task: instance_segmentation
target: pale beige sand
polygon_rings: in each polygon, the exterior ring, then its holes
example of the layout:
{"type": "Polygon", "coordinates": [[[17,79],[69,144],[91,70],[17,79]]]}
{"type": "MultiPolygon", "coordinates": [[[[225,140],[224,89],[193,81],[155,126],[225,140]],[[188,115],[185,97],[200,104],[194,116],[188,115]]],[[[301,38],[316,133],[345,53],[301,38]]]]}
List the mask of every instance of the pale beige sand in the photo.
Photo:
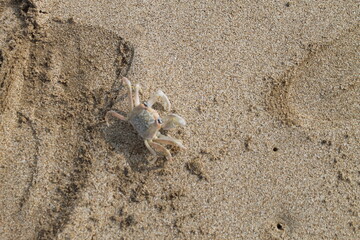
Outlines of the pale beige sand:
{"type": "Polygon", "coordinates": [[[82,0],[42,1],[0,1],[0,239],[360,239],[360,51],[359,6],[357,1],[220,1],[88,1],[82,0]],[[172,150],[173,161],[150,162],[150,154],[129,124],[114,120],[108,128],[104,121],[104,114],[110,109],[125,113],[128,109],[126,91],[118,79],[123,75],[143,87],[142,100],[159,88],[167,94],[175,112],[187,120],[187,126],[167,133],[184,141],[187,151],[172,150]]]}

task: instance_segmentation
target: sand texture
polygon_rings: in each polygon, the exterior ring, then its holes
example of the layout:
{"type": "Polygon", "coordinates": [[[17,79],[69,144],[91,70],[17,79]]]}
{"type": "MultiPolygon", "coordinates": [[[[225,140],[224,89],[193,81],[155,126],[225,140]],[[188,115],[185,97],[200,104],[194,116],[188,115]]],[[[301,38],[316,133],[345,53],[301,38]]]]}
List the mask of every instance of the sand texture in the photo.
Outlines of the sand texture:
{"type": "MultiPolygon", "coordinates": [[[[0,0],[0,240],[63,239],[256,239],[266,240],[287,239],[360,239],[360,7],[357,1],[176,1],[0,0]],[[142,87],[141,99],[146,100],[158,89],[162,89],[172,102],[171,112],[186,118],[187,126],[162,132],[183,141],[186,150],[167,146],[173,156],[171,162],[162,156],[154,159],[139,136],[129,123],[112,118],[108,127],[103,117],[110,109],[125,115],[129,110],[127,87],[120,80],[125,76],[142,87]]],[[[160,103],[153,106],[162,117],[167,113],[160,103]]]]}

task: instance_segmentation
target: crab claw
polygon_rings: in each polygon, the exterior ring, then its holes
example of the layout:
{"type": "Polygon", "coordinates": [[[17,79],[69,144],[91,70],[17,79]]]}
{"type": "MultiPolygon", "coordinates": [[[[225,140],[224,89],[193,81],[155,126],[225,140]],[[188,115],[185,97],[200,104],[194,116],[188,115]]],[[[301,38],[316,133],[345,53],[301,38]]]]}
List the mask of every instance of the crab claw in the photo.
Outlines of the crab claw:
{"type": "Polygon", "coordinates": [[[171,104],[168,98],[164,93],[162,90],[158,90],[154,95],[150,97],[150,98],[147,102],[148,106],[151,107],[157,101],[159,97],[162,101],[162,105],[163,104],[166,111],[170,111],[171,107],[171,104]]]}
{"type": "Polygon", "coordinates": [[[170,114],[162,118],[163,122],[162,127],[162,129],[167,130],[174,128],[178,126],[185,126],[186,124],[186,123],[185,119],[176,114],[170,114]]]}

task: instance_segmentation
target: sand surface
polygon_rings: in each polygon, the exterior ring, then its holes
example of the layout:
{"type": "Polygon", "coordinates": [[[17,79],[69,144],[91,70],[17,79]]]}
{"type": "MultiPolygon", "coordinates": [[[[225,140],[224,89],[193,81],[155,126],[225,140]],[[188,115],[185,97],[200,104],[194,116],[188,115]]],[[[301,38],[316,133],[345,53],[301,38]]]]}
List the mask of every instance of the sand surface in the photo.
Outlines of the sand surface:
{"type": "MultiPolygon", "coordinates": [[[[271,239],[360,239],[360,8],[357,1],[175,1],[0,0],[0,239],[271,239]],[[174,157],[170,162],[161,156],[154,160],[141,139],[129,123],[111,119],[109,128],[103,118],[109,109],[125,114],[129,111],[127,88],[120,82],[123,75],[142,86],[141,100],[146,100],[156,89],[163,89],[172,103],[172,112],[185,118],[188,126],[165,133],[184,141],[186,151],[168,147],[174,157]]],[[[164,116],[164,108],[159,104],[154,107],[164,116]]]]}

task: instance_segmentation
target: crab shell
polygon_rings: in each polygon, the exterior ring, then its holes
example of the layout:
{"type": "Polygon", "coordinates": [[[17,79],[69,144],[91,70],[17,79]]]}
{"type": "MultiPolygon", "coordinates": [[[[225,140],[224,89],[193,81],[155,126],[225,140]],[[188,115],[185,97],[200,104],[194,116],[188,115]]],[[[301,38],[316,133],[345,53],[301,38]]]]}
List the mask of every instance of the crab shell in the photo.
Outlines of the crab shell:
{"type": "Polygon", "coordinates": [[[156,135],[156,134],[161,128],[161,124],[162,122],[157,111],[151,108],[152,107],[148,107],[144,104],[141,104],[135,107],[134,107],[133,111],[129,114],[128,119],[128,120],[134,128],[143,139],[149,139],[147,140],[153,139],[156,135]]]}

